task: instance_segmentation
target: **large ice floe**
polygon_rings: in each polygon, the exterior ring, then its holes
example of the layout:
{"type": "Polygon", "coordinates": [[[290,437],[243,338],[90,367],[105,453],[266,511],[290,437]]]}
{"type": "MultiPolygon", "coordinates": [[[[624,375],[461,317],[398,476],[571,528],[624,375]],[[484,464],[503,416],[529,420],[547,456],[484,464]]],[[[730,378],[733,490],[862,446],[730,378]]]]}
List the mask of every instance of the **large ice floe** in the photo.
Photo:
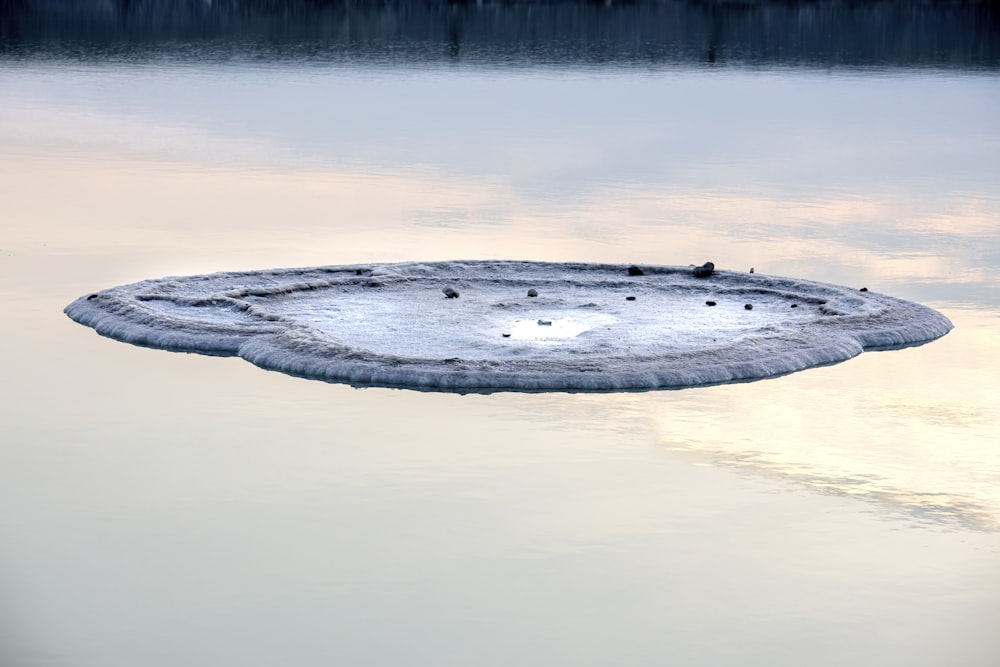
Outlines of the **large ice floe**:
{"type": "Polygon", "coordinates": [[[462,392],[519,391],[606,391],[672,388],[760,379],[845,360],[866,350],[904,347],[924,343],[946,334],[953,326],[945,316],[925,306],[861,289],[753,273],[715,270],[713,266],[685,267],[503,261],[447,261],[266,270],[156,279],[112,288],[81,297],[65,308],[70,318],[116,340],[168,350],[239,356],[263,368],[334,382],[462,392]]]}

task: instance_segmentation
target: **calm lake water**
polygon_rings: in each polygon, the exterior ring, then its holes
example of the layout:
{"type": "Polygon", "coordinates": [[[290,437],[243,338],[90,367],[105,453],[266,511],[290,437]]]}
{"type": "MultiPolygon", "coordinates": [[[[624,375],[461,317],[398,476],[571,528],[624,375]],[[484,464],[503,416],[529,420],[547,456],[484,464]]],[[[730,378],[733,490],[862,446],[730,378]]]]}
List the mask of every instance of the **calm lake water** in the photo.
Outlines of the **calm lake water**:
{"type": "Polygon", "coordinates": [[[269,13],[160,16],[150,1],[136,14],[4,14],[0,27],[0,364],[0,663],[16,667],[286,665],[995,665],[1000,657],[1000,94],[995,18],[925,8],[887,16],[785,9],[614,8],[553,9],[534,25],[517,8],[385,10],[348,19],[332,10],[279,20],[269,13]],[[862,287],[925,303],[951,317],[956,329],[937,342],[753,383],[651,393],[459,395],[345,387],[265,372],[241,360],[152,351],[104,339],[64,317],[62,307],[84,293],[146,278],[223,270],[455,258],[715,265],[862,287]],[[800,26],[805,38],[767,36],[771,24],[800,26]],[[822,35],[856,36],[831,50],[813,38],[822,35]]]}

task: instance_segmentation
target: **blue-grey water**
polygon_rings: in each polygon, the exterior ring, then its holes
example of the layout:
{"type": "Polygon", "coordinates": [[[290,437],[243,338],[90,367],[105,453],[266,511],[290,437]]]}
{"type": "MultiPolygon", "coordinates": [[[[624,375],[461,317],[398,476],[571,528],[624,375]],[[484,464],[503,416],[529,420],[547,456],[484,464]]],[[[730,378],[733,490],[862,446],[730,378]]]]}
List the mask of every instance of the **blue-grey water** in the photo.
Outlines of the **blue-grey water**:
{"type": "Polygon", "coordinates": [[[0,13],[0,663],[14,667],[286,665],[995,665],[1000,657],[1000,146],[1000,73],[996,9],[974,3],[754,3],[518,4],[221,2],[14,2],[0,13]],[[925,303],[949,316],[956,328],[937,342],[755,383],[637,394],[506,394],[470,396],[347,387],[264,372],[239,360],[151,351],[102,338],[64,317],[62,307],[86,292],[152,277],[260,268],[458,258],[715,265],[862,287],[925,303]]]}

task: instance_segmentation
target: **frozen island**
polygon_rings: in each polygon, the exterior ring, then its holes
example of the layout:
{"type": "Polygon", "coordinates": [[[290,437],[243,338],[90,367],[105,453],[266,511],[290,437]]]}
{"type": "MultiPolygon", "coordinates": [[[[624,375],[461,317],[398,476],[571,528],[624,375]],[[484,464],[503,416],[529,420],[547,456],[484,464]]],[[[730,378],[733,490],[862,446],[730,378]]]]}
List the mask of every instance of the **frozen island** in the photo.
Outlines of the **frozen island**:
{"type": "Polygon", "coordinates": [[[260,367],[299,376],[361,386],[382,386],[457,392],[529,391],[637,391],[762,379],[848,359],[866,350],[898,348],[926,343],[947,333],[953,326],[945,316],[925,306],[867,290],[761,274],[718,270],[710,262],[700,266],[633,266],[610,264],[478,260],[373,264],[235,272],[149,280],[84,295],[65,308],[66,315],[105,336],[133,344],[175,351],[239,356],[260,367]]]}

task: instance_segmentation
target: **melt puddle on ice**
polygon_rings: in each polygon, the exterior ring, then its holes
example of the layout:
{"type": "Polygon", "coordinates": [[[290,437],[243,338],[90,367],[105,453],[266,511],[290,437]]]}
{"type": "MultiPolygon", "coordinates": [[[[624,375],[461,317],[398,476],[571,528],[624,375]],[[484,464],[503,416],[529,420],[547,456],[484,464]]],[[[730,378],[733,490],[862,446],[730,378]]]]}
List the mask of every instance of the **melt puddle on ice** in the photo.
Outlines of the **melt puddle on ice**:
{"type": "Polygon", "coordinates": [[[334,382],[466,392],[562,390],[567,391],[641,390],[759,379],[847,359],[867,349],[915,346],[946,334],[953,326],[943,315],[922,305],[854,288],[771,276],[687,267],[496,261],[453,261],[317,267],[164,278],[116,287],[82,297],[65,308],[72,319],[114,339],[168,350],[239,356],[263,368],[334,382]]]}
{"type": "MultiPolygon", "coordinates": [[[[553,320],[516,320],[510,328],[512,332],[508,337],[520,340],[545,341],[553,341],[575,337],[590,330],[599,323],[578,318],[566,317],[553,320]]],[[[609,324],[615,320],[609,319],[605,321],[609,324]]]]}

